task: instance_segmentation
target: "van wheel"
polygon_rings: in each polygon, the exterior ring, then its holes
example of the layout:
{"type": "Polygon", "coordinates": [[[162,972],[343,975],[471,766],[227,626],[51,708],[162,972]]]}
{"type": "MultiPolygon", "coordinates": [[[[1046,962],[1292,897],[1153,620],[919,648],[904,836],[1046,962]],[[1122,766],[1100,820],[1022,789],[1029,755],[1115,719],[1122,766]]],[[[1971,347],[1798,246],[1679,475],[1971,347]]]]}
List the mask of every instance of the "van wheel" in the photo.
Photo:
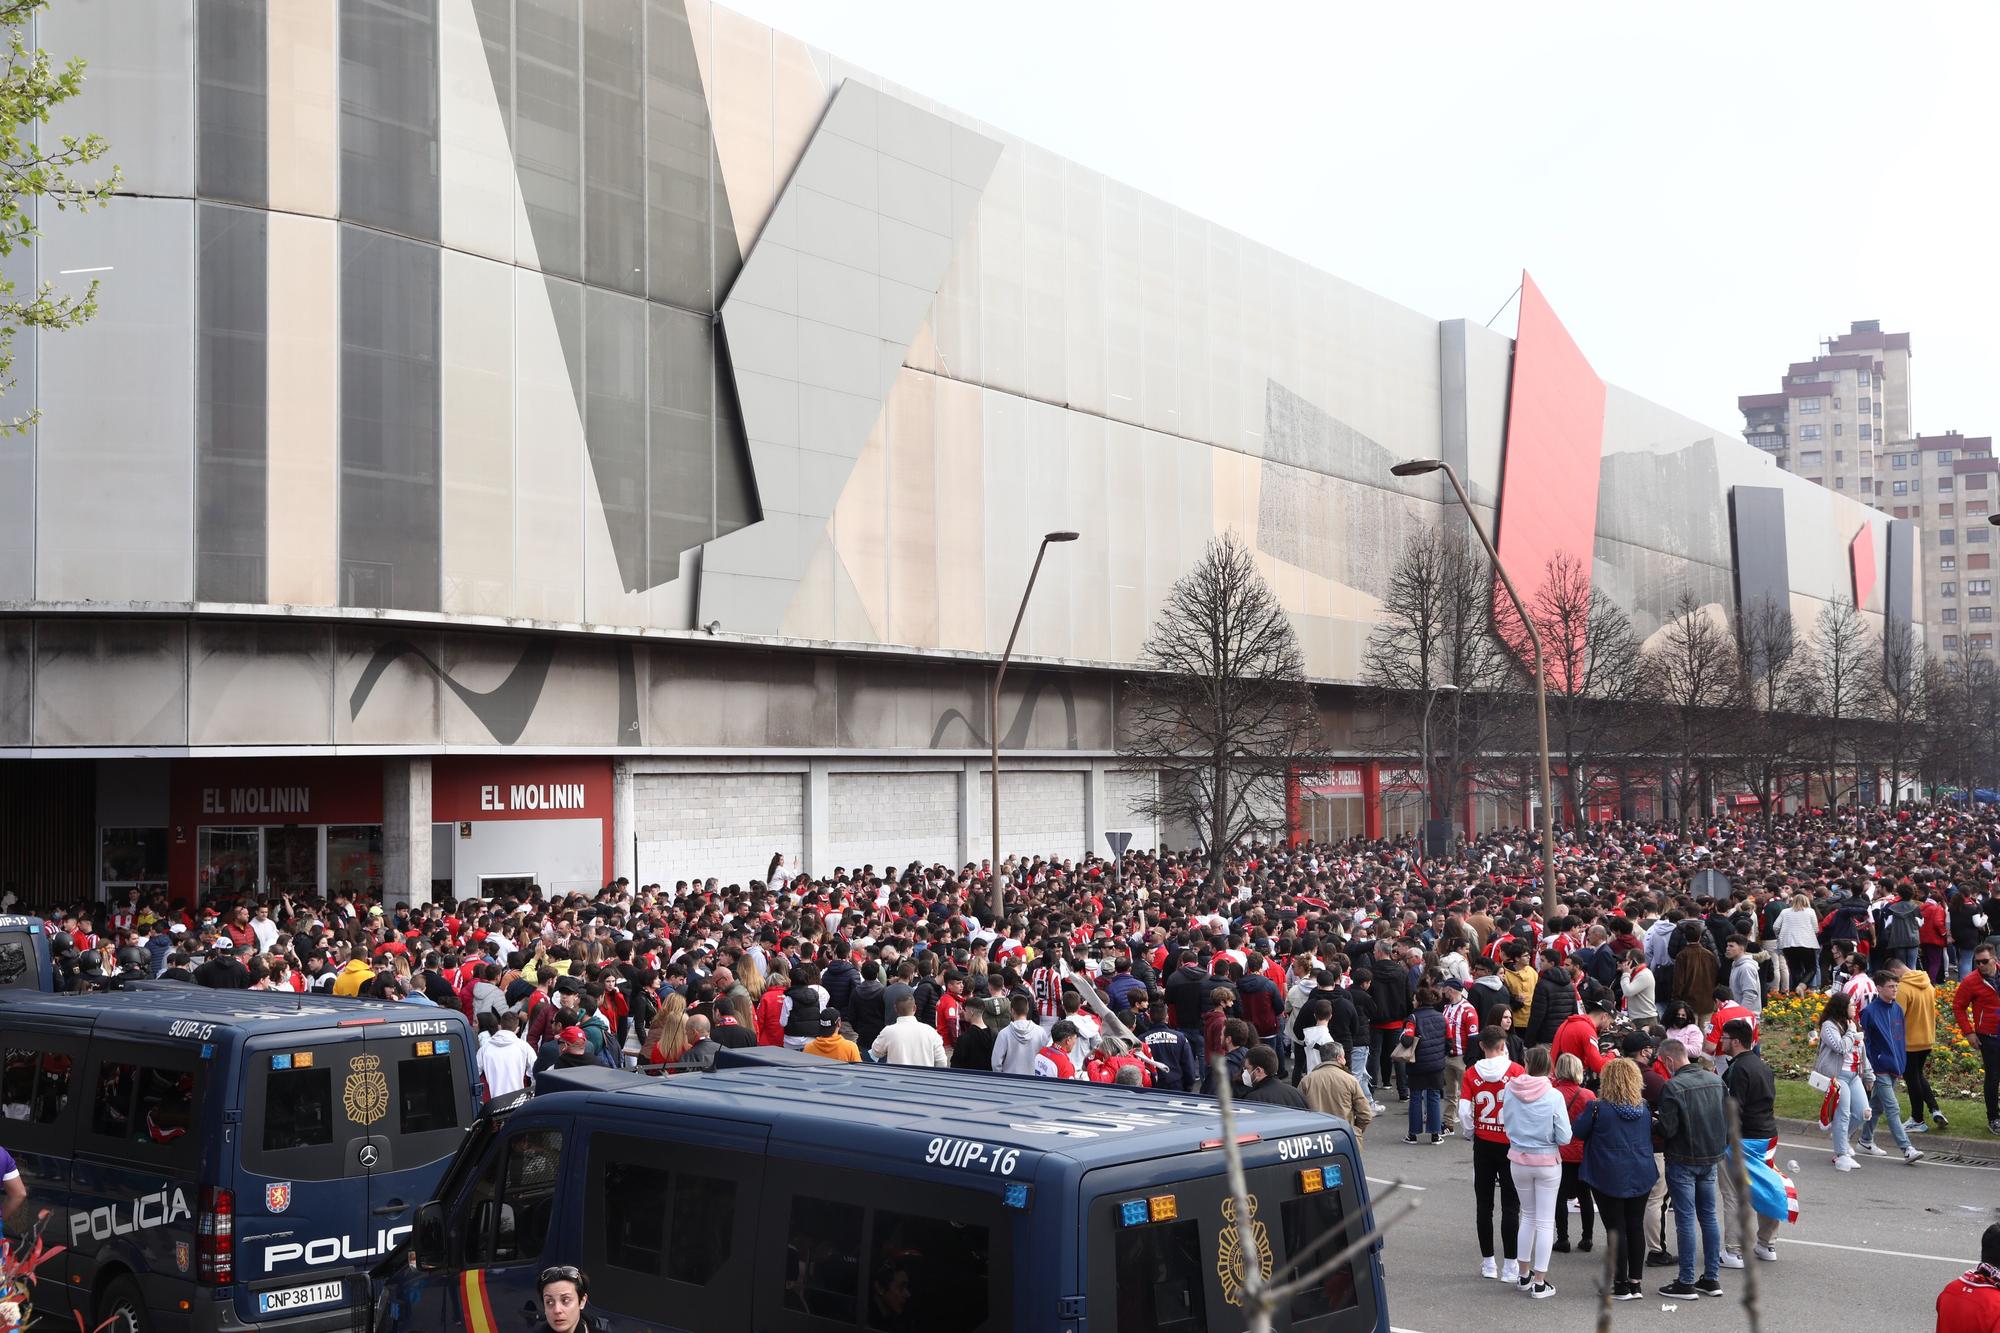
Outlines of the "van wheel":
{"type": "Polygon", "coordinates": [[[142,1333],[149,1325],[138,1286],[130,1276],[120,1276],[107,1285],[99,1299],[96,1312],[99,1326],[107,1333],[142,1333]]]}

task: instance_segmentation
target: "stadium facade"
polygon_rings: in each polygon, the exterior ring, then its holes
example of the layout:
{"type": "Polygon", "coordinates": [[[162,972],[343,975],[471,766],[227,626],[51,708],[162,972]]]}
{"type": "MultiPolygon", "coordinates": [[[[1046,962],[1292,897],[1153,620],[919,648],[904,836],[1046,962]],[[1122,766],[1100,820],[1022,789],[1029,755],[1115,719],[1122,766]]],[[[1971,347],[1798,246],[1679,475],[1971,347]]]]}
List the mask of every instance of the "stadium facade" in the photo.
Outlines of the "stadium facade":
{"type": "MultiPolygon", "coordinates": [[[[30,901],[164,883],[178,894],[387,885],[391,897],[472,893],[519,876],[555,886],[759,874],[778,851],[814,869],[986,854],[986,688],[1043,531],[1078,530],[1045,564],[1001,704],[1007,851],[1082,853],[1119,828],[1155,841],[1114,758],[1116,696],[1165,591],[1215,534],[1233,529],[1253,546],[1326,690],[1330,743],[1354,759],[1305,782],[1328,827],[1375,830],[1413,816],[1405,769],[1369,758],[1346,733],[1361,657],[1399,548],[1449,513],[1441,478],[1392,479],[1397,460],[1452,460],[1520,570],[1563,542],[1589,549],[1593,576],[1652,634],[1683,589],[1724,613],[1742,596],[1782,596],[1805,618],[1827,597],[1856,593],[1872,621],[1913,615],[1913,526],[1776,469],[1758,449],[1600,381],[1529,282],[1518,344],[1471,321],[1430,319],[700,0],[62,0],[37,20],[39,45],[89,60],[88,89],[50,130],[105,133],[125,180],[110,208],[40,216],[44,239],[9,262],[17,281],[101,282],[101,312],[82,330],[20,339],[8,410],[42,415],[0,450],[0,875],[30,901]]],[[[1520,811],[1475,797],[1473,822],[1518,822],[1520,811]]]]}

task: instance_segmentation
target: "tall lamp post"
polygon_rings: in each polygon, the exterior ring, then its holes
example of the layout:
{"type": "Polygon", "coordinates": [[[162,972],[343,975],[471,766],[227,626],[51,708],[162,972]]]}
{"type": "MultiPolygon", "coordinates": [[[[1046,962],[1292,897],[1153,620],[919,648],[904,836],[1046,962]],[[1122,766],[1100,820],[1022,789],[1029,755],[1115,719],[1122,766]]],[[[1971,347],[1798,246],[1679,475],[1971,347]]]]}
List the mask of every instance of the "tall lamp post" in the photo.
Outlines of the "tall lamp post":
{"type": "Polygon", "coordinates": [[[1015,621],[991,684],[989,699],[989,736],[991,751],[991,853],[990,872],[994,927],[1001,935],[1005,935],[1005,886],[1001,871],[1000,793],[1000,740],[999,703],[1001,686],[1047,547],[1052,543],[1065,543],[1077,540],[1079,535],[1076,531],[1055,531],[1043,537],[1025,587],[1015,621]]]}
{"type": "Polygon", "coordinates": [[[1541,833],[1544,867],[1543,912],[1554,908],[1556,881],[1553,836],[1553,793],[1546,707],[1546,690],[1542,647],[1539,634],[1497,553],[1497,549],[1481,525],[1453,468],[1440,459],[1415,459],[1393,465],[1390,472],[1397,477],[1413,477],[1441,471],[1445,475],[1474,532],[1478,536],[1519,617],[1533,650],[1542,794],[1541,833]]]}

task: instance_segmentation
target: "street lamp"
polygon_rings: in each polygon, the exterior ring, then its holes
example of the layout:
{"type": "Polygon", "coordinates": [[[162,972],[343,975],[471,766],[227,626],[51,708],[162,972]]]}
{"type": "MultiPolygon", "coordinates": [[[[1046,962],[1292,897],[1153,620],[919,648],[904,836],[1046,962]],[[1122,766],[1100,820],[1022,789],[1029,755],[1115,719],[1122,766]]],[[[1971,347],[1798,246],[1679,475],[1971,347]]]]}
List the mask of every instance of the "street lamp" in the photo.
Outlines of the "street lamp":
{"type": "Polygon", "coordinates": [[[1556,896],[1553,832],[1553,793],[1546,707],[1546,691],[1542,647],[1539,634],[1499,557],[1497,550],[1479,521],[1454,469],[1441,459],[1416,459],[1394,464],[1390,470],[1396,477],[1412,477],[1442,471],[1491,561],[1530,640],[1534,658],[1542,791],[1541,831],[1544,866],[1543,912],[1553,909],[1556,896]]]}
{"type": "Polygon", "coordinates": [[[1015,621],[993,679],[989,699],[989,736],[991,751],[991,832],[992,846],[990,868],[994,929],[1005,937],[1005,887],[1001,876],[1000,791],[1000,749],[999,704],[1001,686],[1048,544],[1074,542],[1080,535],[1074,531],[1055,531],[1043,537],[1025,587],[1015,621]]]}

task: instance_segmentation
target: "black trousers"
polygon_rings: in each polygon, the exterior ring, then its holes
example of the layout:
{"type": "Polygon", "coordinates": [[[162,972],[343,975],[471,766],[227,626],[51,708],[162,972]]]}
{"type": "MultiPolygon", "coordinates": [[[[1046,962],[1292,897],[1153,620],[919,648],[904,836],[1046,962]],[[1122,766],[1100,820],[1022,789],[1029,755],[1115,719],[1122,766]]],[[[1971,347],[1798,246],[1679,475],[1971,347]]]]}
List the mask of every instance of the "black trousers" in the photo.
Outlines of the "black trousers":
{"type": "Polygon", "coordinates": [[[1372,1031],[1370,1068],[1373,1084],[1378,1096],[1392,1078],[1399,1097],[1406,1097],[1408,1090],[1408,1062],[1397,1062],[1390,1056],[1400,1039],[1400,1028],[1385,1029],[1377,1028],[1372,1031]]]}
{"type": "Polygon", "coordinates": [[[1492,1212],[1496,1180],[1500,1188],[1501,1206],[1501,1246],[1505,1259],[1515,1260],[1519,1225],[1519,1200],[1507,1158],[1508,1144],[1475,1138],[1473,1148],[1476,1225],[1482,1258],[1492,1258],[1495,1252],[1492,1212]]]}
{"type": "Polygon", "coordinates": [[[1613,1272],[1625,1281],[1643,1281],[1646,1250],[1644,1234],[1644,1217],[1647,1199],[1645,1194],[1627,1198],[1609,1195],[1599,1191],[1591,1191],[1604,1218],[1608,1244],[1616,1246],[1613,1272]]]}
{"type": "Polygon", "coordinates": [[[1819,958],[1818,950],[1811,948],[1795,948],[1782,949],[1793,989],[1810,988],[1815,980],[1819,958]]]}
{"type": "MultiPolygon", "coordinates": [[[[1591,1189],[1582,1183],[1580,1177],[1581,1163],[1564,1161],[1561,1165],[1561,1172],[1555,1216],[1556,1236],[1566,1242],[1569,1235],[1567,1200],[1574,1198],[1579,1201],[1582,1240],[1592,1240],[1595,1221],[1595,1211],[1591,1189]]],[[[1607,1230],[1612,1224],[1607,1217],[1607,1230]]]]}
{"type": "Polygon", "coordinates": [[[1906,1051],[1905,1083],[1910,1097],[1911,1109],[1910,1118],[1921,1121],[1926,1117],[1927,1110],[1935,1111],[1941,1109],[1933,1086],[1929,1084],[1926,1069],[1930,1049],[1906,1051]]]}
{"type": "Polygon", "coordinates": [[[2000,1118],[2000,1037],[1990,1037],[1982,1035],[1978,1040],[1984,1070],[1983,1091],[1986,1111],[1989,1122],[2000,1118]]]}

